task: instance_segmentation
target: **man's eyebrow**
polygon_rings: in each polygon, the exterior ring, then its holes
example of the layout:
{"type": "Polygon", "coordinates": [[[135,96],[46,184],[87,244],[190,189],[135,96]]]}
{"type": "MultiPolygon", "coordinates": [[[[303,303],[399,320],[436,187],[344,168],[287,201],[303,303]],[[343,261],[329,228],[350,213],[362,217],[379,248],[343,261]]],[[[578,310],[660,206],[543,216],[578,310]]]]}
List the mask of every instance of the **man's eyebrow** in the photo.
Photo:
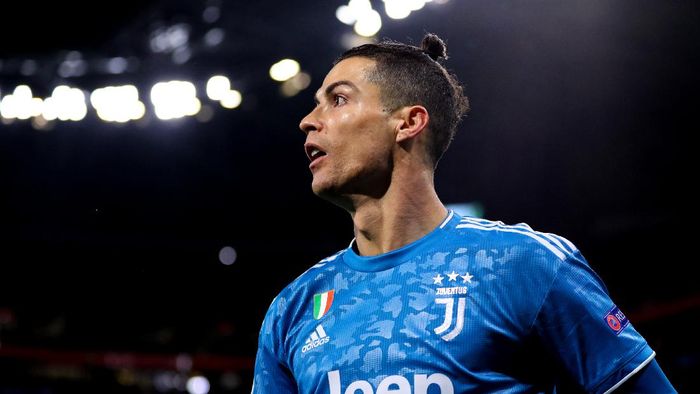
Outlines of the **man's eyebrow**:
{"type": "MultiPolygon", "coordinates": [[[[325,96],[329,96],[332,92],[333,90],[339,86],[347,86],[353,90],[357,91],[358,90],[355,84],[354,85],[351,81],[345,80],[341,80],[332,83],[325,88],[324,93],[325,96]]],[[[318,94],[314,96],[314,101],[317,105],[319,103],[318,94]]]]}

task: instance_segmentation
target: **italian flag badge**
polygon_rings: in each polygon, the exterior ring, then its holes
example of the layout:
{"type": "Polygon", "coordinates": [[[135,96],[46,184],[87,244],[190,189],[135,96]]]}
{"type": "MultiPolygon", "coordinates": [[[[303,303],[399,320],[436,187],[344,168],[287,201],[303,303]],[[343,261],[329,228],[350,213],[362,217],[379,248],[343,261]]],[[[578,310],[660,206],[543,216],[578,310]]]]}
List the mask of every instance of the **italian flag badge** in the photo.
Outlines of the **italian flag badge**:
{"type": "Polygon", "coordinates": [[[334,298],[334,289],[326,292],[314,295],[314,304],[313,315],[316,320],[320,319],[327,313],[331,306],[334,298]]]}

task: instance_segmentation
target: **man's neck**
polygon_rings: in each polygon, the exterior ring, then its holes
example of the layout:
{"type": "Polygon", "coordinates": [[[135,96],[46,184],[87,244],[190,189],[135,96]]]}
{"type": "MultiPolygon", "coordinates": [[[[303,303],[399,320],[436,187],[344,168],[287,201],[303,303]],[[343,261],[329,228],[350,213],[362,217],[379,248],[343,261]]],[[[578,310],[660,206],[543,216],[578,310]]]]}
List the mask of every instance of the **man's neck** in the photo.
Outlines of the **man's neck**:
{"type": "Polygon", "coordinates": [[[417,176],[413,174],[402,181],[393,181],[388,191],[380,198],[356,198],[354,210],[350,212],[353,219],[356,244],[360,255],[369,256],[390,252],[421,238],[437,227],[447,215],[447,211],[434,190],[432,173],[426,173],[422,176],[417,176]]]}

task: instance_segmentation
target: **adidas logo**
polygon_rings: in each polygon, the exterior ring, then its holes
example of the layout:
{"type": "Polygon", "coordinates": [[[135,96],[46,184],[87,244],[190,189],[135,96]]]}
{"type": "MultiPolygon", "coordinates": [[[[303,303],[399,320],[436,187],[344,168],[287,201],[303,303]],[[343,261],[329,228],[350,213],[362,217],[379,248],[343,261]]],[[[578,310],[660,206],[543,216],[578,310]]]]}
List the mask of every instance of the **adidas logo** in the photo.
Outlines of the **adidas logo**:
{"type": "Polygon", "coordinates": [[[310,335],[305,342],[305,344],[302,348],[302,354],[308,351],[323,345],[324,344],[329,342],[330,340],[322,326],[319,324],[314,331],[310,335]]]}

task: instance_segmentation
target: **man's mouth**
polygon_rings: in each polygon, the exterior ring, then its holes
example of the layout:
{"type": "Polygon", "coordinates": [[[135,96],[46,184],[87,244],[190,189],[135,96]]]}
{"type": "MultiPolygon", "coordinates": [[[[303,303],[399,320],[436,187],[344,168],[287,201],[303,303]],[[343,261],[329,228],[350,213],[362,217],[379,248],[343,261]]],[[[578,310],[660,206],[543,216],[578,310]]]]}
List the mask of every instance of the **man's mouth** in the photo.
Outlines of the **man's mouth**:
{"type": "Polygon", "coordinates": [[[319,157],[326,155],[324,154],[326,153],[318,149],[313,149],[310,154],[310,157],[312,161],[319,157]]]}
{"type": "Polygon", "coordinates": [[[307,156],[311,162],[313,162],[319,158],[324,156],[327,154],[317,146],[313,144],[307,144],[306,146],[305,144],[305,149],[307,156]]]}

